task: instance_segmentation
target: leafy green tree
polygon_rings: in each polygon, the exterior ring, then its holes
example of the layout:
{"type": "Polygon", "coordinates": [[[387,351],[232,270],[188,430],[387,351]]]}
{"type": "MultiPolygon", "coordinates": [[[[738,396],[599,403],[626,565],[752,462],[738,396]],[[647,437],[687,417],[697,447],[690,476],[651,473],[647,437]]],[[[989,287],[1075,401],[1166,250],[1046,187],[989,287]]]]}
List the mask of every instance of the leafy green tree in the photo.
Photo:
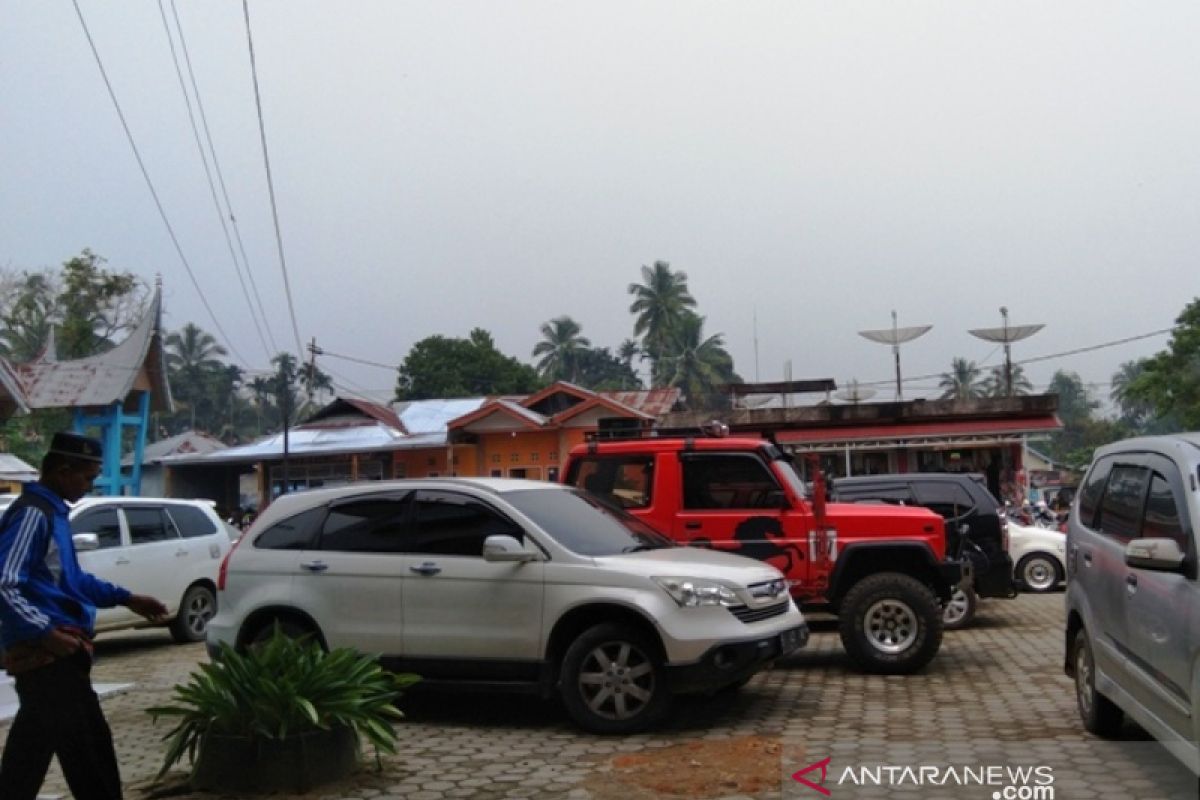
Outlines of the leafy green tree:
{"type": "Polygon", "coordinates": [[[1121,437],[1124,429],[1108,424],[1112,421],[1095,420],[1093,415],[1100,405],[1077,373],[1060,369],[1054,373],[1047,392],[1058,395],[1058,416],[1064,427],[1050,436],[1048,451],[1053,459],[1074,469],[1087,465],[1094,448],[1121,437]]]}
{"type": "Polygon", "coordinates": [[[716,388],[722,384],[739,381],[733,367],[733,360],[724,348],[723,335],[718,333],[705,338],[703,331],[705,317],[686,312],[680,319],[660,359],[660,374],[666,386],[681,388],[684,405],[693,410],[722,408],[724,397],[716,388]]]}
{"type": "Polygon", "coordinates": [[[636,340],[632,339],[624,339],[621,343],[617,351],[617,357],[627,366],[633,370],[633,359],[642,353],[636,340]]]}
{"type": "Polygon", "coordinates": [[[1128,401],[1142,404],[1153,409],[1153,416],[1159,419],[1167,429],[1195,430],[1200,428],[1200,298],[1195,298],[1186,306],[1178,317],[1167,348],[1142,362],[1140,372],[1122,389],[1122,394],[1128,401]]]}
{"type": "Polygon", "coordinates": [[[473,397],[502,394],[527,394],[539,388],[542,384],[534,368],[498,351],[489,332],[480,328],[474,328],[467,339],[451,338],[439,335],[430,336],[414,344],[400,366],[396,391],[396,400],[473,397]]]}
{"type": "Polygon", "coordinates": [[[580,351],[575,357],[578,371],[577,384],[593,391],[621,391],[642,389],[642,384],[636,373],[628,363],[612,355],[608,348],[591,348],[580,351]]]}
{"type": "Polygon", "coordinates": [[[651,361],[651,385],[661,385],[660,361],[670,345],[671,340],[687,313],[691,313],[696,304],[687,287],[687,273],[681,270],[672,271],[668,262],[656,261],[652,268],[642,265],[641,270],[643,283],[629,283],[627,292],[635,298],[629,309],[635,316],[634,334],[641,337],[641,347],[643,355],[651,361]]]}
{"type": "MultiPolygon", "coordinates": [[[[982,384],[981,389],[983,395],[989,397],[1004,397],[1008,396],[1005,368],[1002,364],[992,368],[982,384]]],[[[1012,367],[1012,392],[1014,396],[1031,394],[1033,390],[1033,384],[1026,375],[1022,366],[1015,363],[1012,367]]]]}
{"type": "Polygon", "coordinates": [[[581,326],[570,317],[563,315],[543,324],[540,329],[543,339],[535,345],[532,354],[535,358],[539,357],[536,367],[542,378],[550,382],[557,380],[579,382],[580,367],[579,362],[581,353],[591,346],[590,340],[581,335],[581,326]]]}
{"type": "Polygon", "coordinates": [[[6,356],[14,362],[21,363],[33,360],[46,344],[56,318],[56,300],[58,293],[53,274],[49,272],[30,273],[26,272],[7,281],[2,300],[3,313],[0,317],[0,348],[6,356]]]}
{"type": "Polygon", "coordinates": [[[951,370],[941,375],[939,386],[942,390],[941,399],[967,400],[982,397],[984,389],[980,379],[981,372],[975,362],[956,356],[952,361],[951,370]]]}
{"type": "Polygon", "coordinates": [[[180,407],[172,427],[177,428],[186,415],[188,427],[212,433],[216,432],[211,412],[214,405],[211,393],[219,388],[214,378],[226,365],[219,359],[227,354],[226,349],[211,335],[192,323],[187,323],[181,330],[169,333],[164,340],[168,377],[174,399],[180,407]]]}

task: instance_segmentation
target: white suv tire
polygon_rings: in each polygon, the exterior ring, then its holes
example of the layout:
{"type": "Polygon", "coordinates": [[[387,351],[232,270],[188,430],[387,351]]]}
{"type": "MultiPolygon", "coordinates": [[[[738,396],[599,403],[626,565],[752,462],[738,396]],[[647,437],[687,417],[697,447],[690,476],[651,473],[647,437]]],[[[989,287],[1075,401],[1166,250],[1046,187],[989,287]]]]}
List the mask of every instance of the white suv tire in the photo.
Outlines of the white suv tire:
{"type": "Polygon", "coordinates": [[[631,626],[619,623],[603,623],[587,629],[577,637],[567,650],[563,659],[560,680],[560,692],[567,711],[582,728],[598,734],[621,734],[642,731],[656,724],[668,711],[671,698],[660,647],[651,637],[631,626]]]}

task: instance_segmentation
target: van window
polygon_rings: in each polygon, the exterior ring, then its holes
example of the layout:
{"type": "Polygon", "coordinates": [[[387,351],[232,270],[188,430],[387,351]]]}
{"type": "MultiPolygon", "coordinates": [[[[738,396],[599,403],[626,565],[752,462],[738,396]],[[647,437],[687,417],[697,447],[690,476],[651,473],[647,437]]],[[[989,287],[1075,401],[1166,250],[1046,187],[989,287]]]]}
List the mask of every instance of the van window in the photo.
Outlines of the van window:
{"type": "Polygon", "coordinates": [[[1156,472],[1152,477],[1141,534],[1145,538],[1167,538],[1175,540],[1183,551],[1187,552],[1188,544],[1181,520],[1179,507],[1168,480],[1156,472]]]}
{"type": "Polygon", "coordinates": [[[120,526],[116,508],[100,508],[82,513],[71,521],[72,534],[87,533],[93,533],[97,535],[99,540],[99,549],[103,549],[120,546],[121,542],[120,526]]]}
{"type": "Polygon", "coordinates": [[[1092,467],[1079,494],[1079,523],[1094,529],[1096,514],[1114,460],[1110,457],[1097,461],[1092,467]]]}
{"type": "Polygon", "coordinates": [[[168,506],[168,513],[184,538],[190,538],[207,536],[216,532],[217,528],[213,518],[199,508],[189,505],[180,504],[168,506]]]}
{"type": "Polygon", "coordinates": [[[1119,465],[1112,468],[1101,504],[1097,525],[1103,534],[1123,542],[1127,542],[1138,536],[1149,480],[1149,471],[1143,467],[1119,465]]]}
{"type": "Polygon", "coordinates": [[[126,520],[129,527],[131,544],[136,545],[178,539],[178,534],[173,524],[166,516],[162,508],[125,507],[126,520]]]}

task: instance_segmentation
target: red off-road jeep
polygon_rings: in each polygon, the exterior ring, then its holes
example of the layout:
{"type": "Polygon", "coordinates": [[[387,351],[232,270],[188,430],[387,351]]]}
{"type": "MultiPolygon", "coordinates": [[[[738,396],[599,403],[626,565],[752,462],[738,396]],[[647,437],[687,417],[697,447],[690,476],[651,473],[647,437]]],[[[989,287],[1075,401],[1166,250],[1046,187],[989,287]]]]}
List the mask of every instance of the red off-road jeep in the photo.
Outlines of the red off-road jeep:
{"type": "Polygon", "coordinates": [[[638,438],[593,441],[573,448],[562,471],[563,481],[610,500],[682,544],[726,550],[768,561],[791,579],[793,597],[806,608],[838,614],[841,640],[852,660],[864,671],[889,674],[918,671],[937,654],[943,634],[942,606],[961,577],[960,563],[948,557],[944,519],[925,508],[825,503],[820,480],[810,501],[790,457],[766,439],[647,436],[638,438]]]}

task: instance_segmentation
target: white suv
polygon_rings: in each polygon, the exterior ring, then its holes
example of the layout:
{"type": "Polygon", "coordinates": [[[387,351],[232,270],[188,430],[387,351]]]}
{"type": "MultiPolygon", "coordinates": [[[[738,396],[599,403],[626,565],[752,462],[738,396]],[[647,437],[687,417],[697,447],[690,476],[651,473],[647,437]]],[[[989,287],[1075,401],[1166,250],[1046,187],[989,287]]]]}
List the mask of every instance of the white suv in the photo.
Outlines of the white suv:
{"type": "Polygon", "coordinates": [[[445,478],[364,484],[283,496],[268,507],[227,558],[220,578],[220,610],[207,629],[210,655],[216,656],[219,642],[241,647],[269,635],[277,623],[290,635],[310,634],[325,648],[346,646],[377,655],[389,669],[419,673],[427,684],[451,681],[530,690],[548,696],[558,693],[575,722],[595,733],[623,733],[647,728],[665,715],[672,694],[710,691],[742,683],[768,663],[806,644],[809,632],[780,571],[757,560],[674,545],[620,509],[567,486],[522,480],[445,478]]]}
{"type": "MultiPolygon", "coordinates": [[[[69,515],[80,566],[86,571],[138,594],[151,595],[166,604],[170,615],[169,629],[176,642],[191,642],[204,640],[208,622],[216,612],[216,580],[219,567],[232,545],[228,526],[218,517],[211,502],[200,500],[128,497],[88,497],[76,504],[69,515]]],[[[148,626],[153,624],[123,606],[97,610],[96,631],[148,626]]]]}
{"type": "Polygon", "coordinates": [[[1067,579],[1066,672],[1075,677],[1077,704],[1084,726],[1093,733],[1111,736],[1119,731],[1124,714],[1131,717],[1193,771],[1200,774],[1200,581],[1198,577],[1197,531],[1200,524],[1200,432],[1126,440],[1099,449],[1074,502],[1067,528],[1067,579]]]}

